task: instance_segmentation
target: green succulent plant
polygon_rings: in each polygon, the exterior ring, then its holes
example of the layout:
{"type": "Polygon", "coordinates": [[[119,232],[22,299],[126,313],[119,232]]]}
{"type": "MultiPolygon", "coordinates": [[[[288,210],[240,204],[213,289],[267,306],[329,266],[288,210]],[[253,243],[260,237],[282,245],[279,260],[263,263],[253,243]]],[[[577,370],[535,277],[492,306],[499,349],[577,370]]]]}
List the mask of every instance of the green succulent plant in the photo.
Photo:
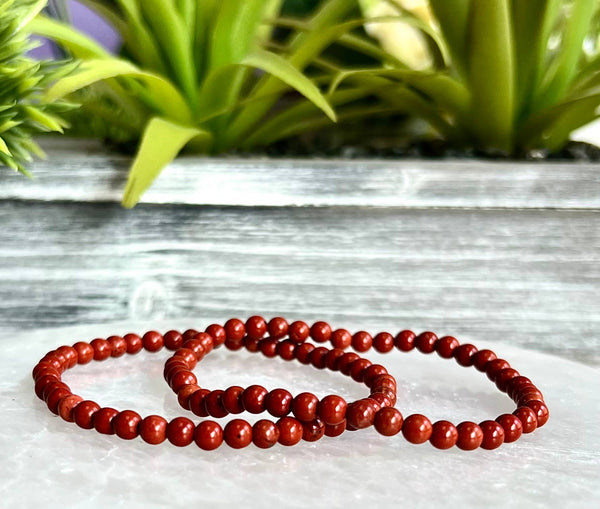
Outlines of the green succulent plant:
{"type": "Polygon", "coordinates": [[[62,132],[67,123],[58,115],[72,106],[68,104],[45,100],[44,92],[52,83],[73,69],[63,62],[38,62],[26,55],[35,45],[29,38],[26,29],[29,22],[44,8],[46,1],[0,0],[0,164],[27,174],[26,164],[32,160],[32,155],[43,156],[43,152],[31,137],[36,133],[53,131],[62,132]]]}
{"type": "Polygon", "coordinates": [[[213,154],[236,148],[251,149],[289,134],[285,129],[277,129],[278,119],[296,118],[298,129],[306,119],[330,122],[335,119],[335,113],[319,87],[326,73],[309,78],[305,71],[339,35],[331,27],[345,18],[356,6],[356,2],[345,0],[327,0],[303,22],[302,30],[293,30],[281,49],[270,38],[273,23],[281,8],[281,0],[88,0],[83,2],[104,16],[124,38],[121,57],[114,57],[92,40],[67,25],[43,16],[33,21],[32,28],[36,33],[53,39],[81,61],[79,71],[56,84],[48,93],[49,100],[66,96],[94,84],[94,92],[82,98],[84,111],[118,128],[131,140],[139,140],[139,148],[131,168],[123,200],[123,206],[134,206],[162,169],[184,148],[200,153],[213,154]]]}

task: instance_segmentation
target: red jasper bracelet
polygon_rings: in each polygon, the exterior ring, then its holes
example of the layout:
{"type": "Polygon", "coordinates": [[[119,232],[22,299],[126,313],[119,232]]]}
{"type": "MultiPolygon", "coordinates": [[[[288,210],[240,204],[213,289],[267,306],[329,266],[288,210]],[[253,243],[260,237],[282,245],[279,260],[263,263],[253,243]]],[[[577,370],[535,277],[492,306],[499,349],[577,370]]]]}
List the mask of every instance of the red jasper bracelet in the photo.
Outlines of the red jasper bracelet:
{"type": "Polygon", "coordinates": [[[73,347],[63,346],[47,354],[33,370],[36,394],[47,403],[49,410],[84,428],[131,439],[139,435],[148,443],[159,443],[167,439],[175,445],[183,446],[195,441],[199,447],[208,450],[216,448],[224,441],[233,448],[243,447],[252,442],[259,447],[267,448],[278,442],[284,445],[293,445],[301,440],[314,441],[325,435],[336,436],[346,429],[353,430],[374,426],[382,434],[391,436],[401,432],[408,441],[416,444],[428,441],[435,447],[445,450],[455,445],[464,450],[496,448],[504,442],[511,442],[545,424],[549,414],[541,393],[532,383],[489,350],[480,350],[470,344],[460,345],[454,337],[439,338],[430,331],[417,335],[407,330],[395,335],[380,333],[374,337],[363,331],[352,335],[344,329],[333,330],[324,322],[317,322],[311,327],[300,321],[289,324],[284,318],[274,318],[267,323],[263,318],[254,316],[245,322],[235,319],[229,320],[224,327],[213,324],[203,333],[191,329],[182,334],[172,330],[163,336],[151,330],[141,338],[134,334],[76,343],[73,347]],[[446,420],[433,423],[419,413],[405,418],[393,407],[396,399],[396,382],[385,368],[344,350],[350,346],[360,353],[372,348],[384,354],[396,347],[403,352],[416,348],[423,353],[437,352],[442,358],[454,358],[462,366],[473,366],[482,371],[517,403],[516,411],[478,424],[467,421],[455,426],[446,420]],[[165,364],[164,376],[177,395],[181,405],[199,415],[219,417],[245,410],[255,413],[266,410],[279,419],[277,423],[262,419],[252,426],[242,419],[233,419],[222,429],[215,421],[204,421],[196,426],[187,417],[177,417],[169,422],[158,416],[142,417],[134,411],[105,408],[73,394],[61,380],[62,372],[76,365],[138,352],[143,348],[153,353],[164,347],[177,352],[165,364]],[[331,395],[319,400],[309,392],[293,397],[284,388],[268,392],[260,386],[232,387],[224,391],[210,391],[200,388],[191,370],[204,355],[222,344],[232,350],[260,351],[267,357],[279,356],[286,360],[296,359],[320,369],[338,370],[371,388],[370,397],[348,404],[340,396],[331,395]],[[318,343],[331,342],[332,350],[305,342],[309,337],[318,343]],[[296,418],[286,416],[291,411],[296,418]]]}

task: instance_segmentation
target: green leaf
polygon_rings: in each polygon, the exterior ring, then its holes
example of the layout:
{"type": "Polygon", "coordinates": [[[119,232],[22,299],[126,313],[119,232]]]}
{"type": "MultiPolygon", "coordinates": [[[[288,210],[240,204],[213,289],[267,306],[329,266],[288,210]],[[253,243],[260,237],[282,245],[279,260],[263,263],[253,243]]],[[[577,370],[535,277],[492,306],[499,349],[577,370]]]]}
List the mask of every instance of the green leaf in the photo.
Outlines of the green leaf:
{"type": "Polygon", "coordinates": [[[484,1],[474,1],[471,6],[468,30],[469,44],[468,79],[472,97],[470,125],[472,133],[482,147],[499,149],[511,153],[513,148],[513,125],[515,113],[515,74],[514,49],[508,0],[488,0],[484,1]]]}
{"type": "Polygon", "coordinates": [[[481,3],[481,7],[487,7],[487,0],[483,2],[480,0],[430,0],[429,3],[435,16],[438,21],[452,59],[453,66],[461,76],[466,76],[468,66],[467,62],[469,53],[468,37],[469,29],[471,4],[481,3]]]}
{"type": "Polygon", "coordinates": [[[193,139],[198,138],[207,143],[211,141],[212,137],[209,133],[200,129],[188,127],[173,123],[164,118],[154,117],[147,125],[136,156],[130,171],[123,198],[122,205],[127,208],[131,208],[135,206],[144,192],[149,188],[155,179],[168,164],[174,160],[182,149],[193,139]]]}

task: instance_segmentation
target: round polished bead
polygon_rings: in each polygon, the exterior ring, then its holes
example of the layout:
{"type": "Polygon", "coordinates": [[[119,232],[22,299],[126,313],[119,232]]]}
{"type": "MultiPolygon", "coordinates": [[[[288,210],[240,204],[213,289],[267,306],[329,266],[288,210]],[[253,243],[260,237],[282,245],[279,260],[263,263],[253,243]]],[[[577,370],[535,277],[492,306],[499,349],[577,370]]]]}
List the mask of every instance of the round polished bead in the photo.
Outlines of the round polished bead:
{"type": "Polygon", "coordinates": [[[179,447],[183,447],[191,444],[194,439],[195,424],[191,420],[185,417],[177,417],[169,422],[166,429],[166,437],[172,444],[179,447]]]}
{"type": "Polygon", "coordinates": [[[325,423],[321,419],[317,418],[309,422],[303,422],[302,425],[303,429],[302,440],[309,442],[314,442],[319,440],[324,436],[325,428],[325,423]]]}
{"type": "Polygon", "coordinates": [[[245,410],[253,414],[258,414],[263,412],[265,408],[265,398],[268,393],[267,389],[259,385],[251,385],[243,391],[241,398],[241,403],[245,410]]]}
{"type": "Polygon", "coordinates": [[[186,348],[181,348],[176,351],[172,358],[175,359],[181,358],[187,363],[188,369],[193,370],[198,362],[195,354],[193,350],[186,348]]]}
{"type": "Polygon", "coordinates": [[[506,385],[506,391],[509,397],[514,398],[515,396],[522,387],[531,385],[532,386],[534,385],[529,378],[523,376],[519,376],[509,380],[506,385]]]}
{"type": "Polygon", "coordinates": [[[152,415],[144,418],[140,423],[138,428],[140,437],[146,442],[153,445],[159,444],[165,441],[167,428],[167,420],[160,416],[156,415],[152,415]]]}
{"type": "Polygon", "coordinates": [[[265,357],[269,358],[273,358],[277,356],[277,348],[280,341],[272,338],[266,338],[259,341],[259,348],[261,352],[265,357]]]}
{"type": "Polygon", "coordinates": [[[430,421],[426,416],[419,414],[412,414],[405,419],[402,428],[402,432],[406,440],[414,444],[420,444],[429,440],[432,433],[432,425],[430,421]]]}
{"type": "Polygon", "coordinates": [[[61,399],[58,404],[58,415],[64,420],[68,422],[74,422],[73,414],[73,410],[77,405],[83,401],[83,398],[77,395],[72,394],[61,399]]]}
{"type": "Polygon", "coordinates": [[[302,439],[303,429],[301,422],[291,417],[283,417],[278,420],[276,424],[280,432],[279,439],[279,444],[286,446],[292,446],[297,444],[302,439]]]}
{"type": "Polygon", "coordinates": [[[189,385],[197,385],[197,378],[192,372],[188,371],[177,371],[170,379],[170,386],[173,391],[177,393],[182,387],[189,385]]]}
{"type": "MultiPolygon", "coordinates": [[[[246,346],[244,340],[238,341],[236,340],[226,339],[224,345],[227,349],[232,351],[236,351],[240,350],[246,346]]],[[[258,352],[258,341],[254,341],[255,348],[249,345],[248,350],[252,352],[258,352]]]]}
{"type": "Polygon", "coordinates": [[[116,435],[123,439],[128,440],[135,439],[138,435],[138,426],[142,419],[140,415],[136,412],[131,410],[125,410],[118,413],[112,420],[111,425],[116,435]]]}
{"type": "Polygon", "coordinates": [[[388,389],[393,391],[397,391],[397,383],[395,379],[392,375],[388,374],[380,374],[371,381],[370,388],[374,390],[381,389],[388,389]]]}
{"type": "Polygon", "coordinates": [[[334,348],[328,351],[326,358],[326,366],[329,370],[334,371],[339,371],[339,362],[340,358],[344,356],[346,352],[343,350],[338,348],[334,348]]]}
{"type": "Polygon", "coordinates": [[[350,332],[344,329],[336,329],[331,335],[330,342],[334,348],[338,348],[344,350],[349,347],[352,343],[352,336],[350,332]]]}
{"type": "Polygon", "coordinates": [[[190,384],[182,387],[177,391],[177,397],[179,405],[186,410],[190,410],[190,404],[189,400],[192,394],[201,388],[196,384],[190,384]]]}
{"type": "Polygon", "coordinates": [[[295,350],[297,346],[295,343],[289,340],[285,340],[279,342],[276,349],[278,356],[287,361],[292,361],[295,357],[295,350]]]}
{"type": "Polygon", "coordinates": [[[256,422],[252,427],[252,442],[258,447],[262,449],[267,449],[277,444],[280,434],[279,429],[276,424],[269,420],[263,419],[256,422]]]}
{"type": "Polygon", "coordinates": [[[458,439],[456,444],[459,449],[468,451],[477,449],[481,444],[483,440],[483,432],[479,425],[473,422],[468,421],[464,421],[457,426],[458,434],[458,439]]]}
{"type": "Polygon", "coordinates": [[[329,341],[331,337],[332,331],[330,325],[322,321],[318,321],[313,324],[310,329],[310,335],[313,340],[318,343],[324,343],[329,341]]]}
{"type": "Polygon", "coordinates": [[[549,411],[547,407],[544,402],[535,400],[527,402],[524,406],[531,408],[535,413],[537,420],[537,428],[541,427],[548,421],[549,415],[549,411]]]}
{"type": "Polygon", "coordinates": [[[166,381],[170,385],[171,378],[175,375],[173,374],[183,371],[189,371],[189,366],[186,361],[179,357],[170,359],[166,363],[163,372],[163,376],[166,381]]]}
{"type": "Polygon", "coordinates": [[[245,330],[245,324],[240,320],[236,318],[232,318],[226,322],[224,326],[226,334],[226,340],[228,341],[237,342],[242,341],[246,333],[245,330]]]}
{"type": "Polygon", "coordinates": [[[309,336],[310,332],[310,328],[305,322],[301,321],[294,321],[289,327],[288,331],[289,339],[297,343],[304,343],[309,336]]]}
{"type": "Polygon", "coordinates": [[[112,423],[113,419],[119,414],[119,411],[113,408],[108,407],[104,407],[94,413],[92,420],[93,425],[96,431],[103,434],[111,435],[115,433],[112,423]]]}
{"type": "Polygon", "coordinates": [[[209,415],[206,409],[204,399],[211,391],[207,389],[200,389],[192,394],[189,399],[189,409],[196,415],[202,417],[206,417],[209,415]]]}
{"type": "Polygon", "coordinates": [[[182,335],[183,339],[183,343],[184,342],[195,338],[199,331],[193,328],[188,328],[190,329],[185,330],[182,335]]]}
{"type": "Polygon", "coordinates": [[[297,345],[294,354],[295,358],[301,363],[307,365],[310,363],[310,355],[312,351],[317,347],[311,343],[304,343],[297,345]]]}
{"type": "Polygon", "coordinates": [[[363,331],[359,331],[352,336],[352,340],[351,345],[354,350],[361,353],[368,351],[372,347],[373,339],[371,335],[367,332],[363,331]]]}
{"type": "Polygon", "coordinates": [[[523,433],[526,434],[533,432],[537,427],[537,417],[535,412],[530,407],[524,406],[516,409],[513,413],[522,423],[523,433]]]}
{"type": "Polygon", "coordinates": [[[60,382],[60,375],[56,374],[42,374],[35,383],[34,389],[35,393],[40,399],[44,399],[43,396],[44,391],[49,385],[60,382]]]}
{"type": "Polygon", "coordinates": [[[427,354],[431,353],[435,351],[436,342],[438,341],[437,335],[435,333],[427,331],[420,334],[416,337],[414,343],[416,348],[422,353],[427,354]]]}
{"type": "Polygon", "coordinates": [[[73,367],[77,364],[78,360],[78,356],[77,352],[73,347],[69,346],[60,346],[55,352],[63,356],[65,360],[65,366],[68,370],[73,367]]]}
{"type": "Polygon", "coordinates": [[[143,349],[143,343],[142,338],[138,335],[133,333],[129,333],[124,336],[124,338],[127,344],[127,350],[126,350],[128,354],[135,354],[143,349]]]}
{"type": "Polygon", "coordinates": [[[34,368],[32,372],[32,376],[35,383],[44,376],[49,375],[53,376],[57,379],[61,377],[62,371],[51,364],[47,362],[39,362],[34,368]]]}
{"type": "Polygon", "coordinates": [[[228,422],[224,429],[224,440],[229,446],[235,449],[239,449],[248,446],[252,441],[252,426],[247,421],[240,419],[235,419],[229,422],[228,422]]]}
{"type": "Polygon", "coordinates": [[[51,365],[57,369],[62,373],[65,369],[65,367],[59,357],[56,356],[51,353],[49,353],[40,360],[40,363],[44,363],[49,364],[51,365]]]}
{"type": "Polygon", "coordinates": [[[318,369],[325,369],[327,365],[327,356],[330,350],[324,347],[318,347],[311,351],[309,356],[309,360],[311,365],[318,369]]]}
{"type": "Polygon", "coordinates": [[[94,356],[94,349],[89,343],[85,342],[78,342],[73,345],[73,348],[77,351],[78,357],[78,364],[84,365],[92,361],[94,356]]]}
{"type": "Polygon", "coordinates": [[[453,447],[457,442],[459,434],[457,428],[450,421],[442,420],[434,423],[432,427],[432,431],[430,439],[430,443],[436,448],[444,450],[453,447]]]}
{"type": "Polygon", "coordinates": [[[80,427],[84,429],[91,429],[94,427],[93,422],[93,418],[94,414],[100,410],[100,406],[93,401],[85,400],[87,401],[81,401],[73,410],[73,419],[76,424],[80,427]]]}
{"type": "Polygon", "coordinates": [[[292,402],[291,409],[295,417],[302,422],[307,422],[315,419],[319,402],[318,398],[312,393],[304,392],[295,397],[292,402]]]}
{"type": "Polygon", "coordinates": [[[221,325],[215,324],[210,324],[204,331],[212,337],[213,341],[214,348],[217,348],[224,344],[226,337],[226,333],[225,329],[221,325]]]}
{"type": "Polygon", "coordinates": [[[392,401],[392,399],[390,398],[385,394],[378,392],[374,393],[370,393],[369,398],[374,400],[382,407],[391,407],[393,406],[392,401]]]}
{"type": "Polygon", "coordinates": [[[211,352],[215,346],[213,338],[211,335],[205,332],[199,332],[193,339],[193,345],[192,350],[196,351],[196,345],[197,343],[201,344],[204,350],[204,355],[205,355],[211,352]]]}
{"type": "Polygon", "coordinates": [[[516,400],[517,406],[527,406],[527,403],[534,401],[544,401],[542,393],[538,390],[534,388],[530,389],[522,392],[520,392],[517,396],[516,400]]]}
{"type": "Polygon", "coordinates": [[[183,335],[179,331],[171,330],[164,334],[163,340],[165,348],[171,351],[174,351],[178,349],[182,346],[184,342],[183,335]]]}
{"type": "Polygon", "coordinates": [[[267,324],[264,318],[260,316],[252,316],[245,322],[245,329],[247,336],[253,339],[259,339],[263,338],[267,331],[267,324]]]}
{"type": "Polygon", "coordinates": [[[184,348],[190,350],[194,353],[195,357],[198,361],[202,360],[206,354],[205,344],[207,343],[197,338],[194,339],[190,340],[184,342],[179,349],[184,348]]]}
{"type": "Polygon", "coordinates": [[[373,346],[376,351],[380,353],[387,353],[393,350],[394,346],[394,337],[390,334],[386,332],[379,332],[373,339],[373,346]]]}
{"type": "Polygon", "coordinates": [[[324,435],[330,437],[336,437],[342,434],[346,429],[346,422],[345,418],[342,422],[336,425],[331,425],[325,424],[324,431],[324,435]]]}
{"type": "Polygon", "coordinates": [[[438,340],[435,344],[435,349],[439,356],[446,359],[449,359],[453,357],[454,350],[459,346],[459,341],[455,337],[449,336],[444,336],[438,340]]]}
{"type": "Polygon", "coordinates": [[[453,356],[458,364],[464,367],[468,367],[473,365],[473,357],[478,351],[477,347],[471,344],[463,344],[454,349],[453,356]]]}
{"type": "Polygon", "coordinates": [[[339,371],[346,376],[350,375],[351,366],[354,362],[360,358],[360,356],[353,352],[347,352],[341,357],[339,359],[337,363],[339,371]]]}
{"type": "Polygon", "coordinates": [[[373,425],[377,409],[376,408],[377,403],[375,401],[368,399],[362,399],[348,405],[346,412],[347,427],[349,425],[354,428],[359,429],[363,429],[373,425]]]}
{"type": "Polygon", "coordinates": [[[215,390],[209,392],[203,399],[205,408],[207,414],[213,417],[220,418],[225,417],[228,413],[224,406],[222,399],[222,395],[224,394],[224,390],[215,390]]]}
{"type": "Polygon", "coordinates": [[[281,417],[285,416],[290,412],[293,398],[292,394],[288,391],[284,389],[279,388],[271,391],[265,396],[265,408],[269,413],[275,417],[281,417]]]}
{"type": "Polygon", "coordinates": [[[360,383],[364,381],[364,372],[373,364],[367,359],[362,358],[355,361],[349,366],[350,370],[349,374],[352,379],[360,383]]]}
{"type": "Polygon", "coordinates": [[[363,374],[363,380],[362,380],[367,387],[371,387],[376,379],[381,375],[385,375],[388,374],[387,369],[383,366],[379,364],[373,364],[368,366],[365,370],[363,374]]]}
{"type": "Polygon", "coordinates": [[[397,409],[389,407],[383,407],[375,413],[374,426],[377,432],[385,436],[393,436],[399,433],[403,425],[403,416],[397,409]]]}
{"type": "Polygon", "coordinates": [[[510,364],[506,360],[497,358],[488,362],[485,366],[485,371],[488,379],[494,382],[498,373],[502,370],[510,368],[510,364]]]}
{"type": "Polygon", "coordinates": [[[68,396],[72,395],[71,391],[63,388],[62,386],[56,386],[53,390],[49,392],[47,397],[45,399],[47,406],[52,413],[58,415],[58,406],[61,399],[68,396]]]}
{"type": "Polygon", "coordinates": [[[242,393],[244,392],[244,388],[237,386],[232,386],[227,388],[221,396],[221,400],[224,408],[228,413],[233,414],[238,414],[244,412],[244,407],[241,400],[242,393]]]}
{"type": "Polygon", "coordinates": [[[498,448],[504,441],[504,429],[497,421],[487,420],[480,423],[480,427],[483,433],[483,439],[481,444],[481,448],[488,450],[492,450],[498,448]]]}
{"type": "Polygon", "coordinates": [[[519,418],[512,414],[503,414],[496,419],[496,422],[501,425],[504,431],[504,442],[511,443],[517,440],[522,434],[523,430],[523,426],[519,418]]]}
{"type": "Polygon", "coordinates": [[[277,339],[280,339],[286,336],[288,333],[289,326],[287,321],[281,317],[276,317],[271,319],[268,323],[267,328],[270,337],[277,339]]]}
{"type": "Polygon", "coordinates": [[[319,401],[317,408],[317,415],[328,425],[335,425],[339,424],[345,420],[347,405],[346,401],[341,397],[337,395],[328,395],[319,401]]]}
{"type": "Polygon", "coordinates": [[[213,421],[202,421],[196,428],[194,434],[194,440],[198,447],[204,450],[213,450],[218,448],[223,443],[223,430],[219,424],[213,421]]]}
{"type": "Polygon", "coordinates": [[[162,349],[164,344],[163,335],[156,331],[149,331],[144,334],[142,338],[143,344],[144,349],[150,352],[156,352],[162,349]]]}
{"type": "Polygon", "coordinates": [[[496,354],[493,351],[486,349],[480,350],[475,353],[472,358],[474,367],[479,371],[485,372],[486,368],[486,365],[488,362],[497,358],[496,354]]]}
{"type": "Polygon", "coordinates": [[[111,356],[112,348],[109,342],[104,339],[98,338],[91,341],[90,344],[94,350],[94,360],[99,361],[103,361],[111,356]]]}
{"type": "Polygon", "coordinates": [[[507,382],[512,379],[519,376],[519,372],[512,368],[505,368],[496,374],[495,381],[496,386],[500,391],[505,392],[506,390],[507,382]]]}
{"type": "Polygon", "coordinates": [[[111,346],[111,356],[117,358],[123,356],[127,351],[127,343],[125,339],[120,336],[114,335],[107,338],[107,340],[111,346]]]}
{"type": "Polygon", "coordinates": [[[409,330],[404,330],[397,334],[394,340],[394,344],[399,351],[407,352],[412,350],[415,346],[415,340],[416,336],[415,333],[409,330]]]}

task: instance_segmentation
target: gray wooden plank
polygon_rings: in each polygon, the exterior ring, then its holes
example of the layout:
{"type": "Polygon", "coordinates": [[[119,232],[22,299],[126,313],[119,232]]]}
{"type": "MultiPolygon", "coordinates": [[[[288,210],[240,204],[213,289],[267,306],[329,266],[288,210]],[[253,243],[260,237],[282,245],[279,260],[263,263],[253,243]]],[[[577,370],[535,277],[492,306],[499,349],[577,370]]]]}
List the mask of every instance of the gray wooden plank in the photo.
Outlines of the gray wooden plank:
{"type": "MultiPolygon", "coordinates": [[[[143,203],[203,204],[223,206],[363,206],[386,207],[459,207],[484,208],[491,207],[600,209],[600,164],[530,163],[463,161],[435,161],[403,160],[399,161],[347,160],[290,160],[189,157],[181,157],[166,169],[143,199],[143,203]]],[[[41,140],[49,158],[35,163],[32,170],[36,178],[29,180],[7,170],[0,171],[0,199],[16,199],[50,201],[119,202],[130,162],[129,158],[110,152],[97,141],[51,138],[41,140]]]]}
{"type": "Polygon", "coordinates": [[[168,206],[142,205],[129,212],[115,204],[53,203],[0,200],[0,322],[6,331],[131,319],[167,319],[182,327],[190,316],[205,323],[235,315],[246,317],[254,313],[331,321],[335,326],[369,330],[428,329],[475,342],[479,339],[501,341],[558,354],[595,365],[600,365],[600,307],[597,302],[600,279],[600,212],[587,210],[392,209],[363,207],[304,208],[271,208],[168,206]]]}

